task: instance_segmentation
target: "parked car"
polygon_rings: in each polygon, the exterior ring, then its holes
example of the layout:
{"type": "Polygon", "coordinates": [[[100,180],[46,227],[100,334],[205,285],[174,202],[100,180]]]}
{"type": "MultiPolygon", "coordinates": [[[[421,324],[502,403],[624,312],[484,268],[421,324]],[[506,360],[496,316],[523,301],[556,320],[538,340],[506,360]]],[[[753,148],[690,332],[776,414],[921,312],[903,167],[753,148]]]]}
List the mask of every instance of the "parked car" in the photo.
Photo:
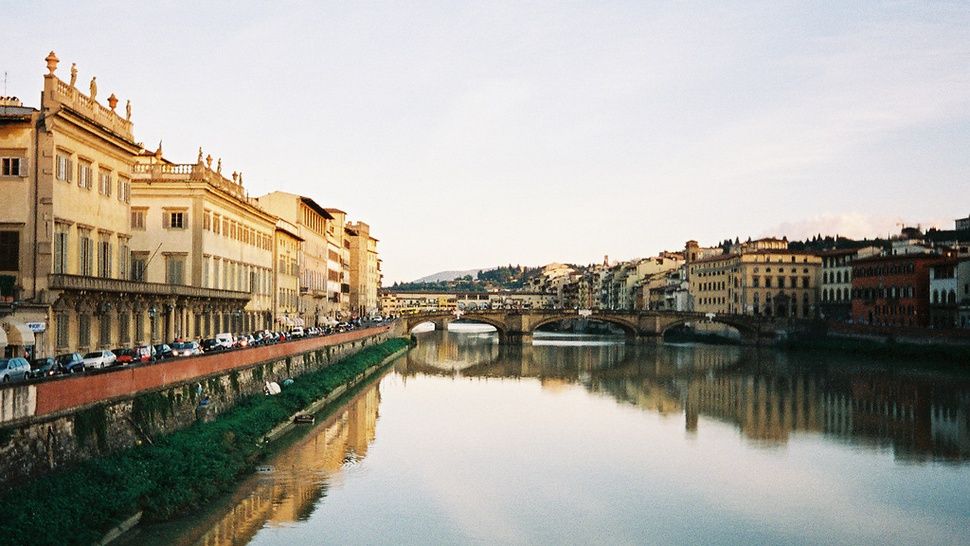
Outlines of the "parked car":
{"type": "Polygon", "coordinates": [[[90,352],[84,355],[83,360],[85,369],[90,369],[94,368],[99,369],[113,365],[116,360],[116,356],[110,350],[99,350],[90,352]]]}
{"type": "Polygon", "coordinates": [[[124,365],[134,363],[141,362],[141,357],[134,349],[122,348],[119,348],[112,350],[116,357],[115,365],[124,365]]]}
{"type": "Polygon", "coordinates": [[[232,349],[236,341],[231,333],[218,333],[214,338],[216,342],[223,346],[224,349],[232,349]]]}
{"type": "Polygon", "coordinates": [[[68,353],[56,356],[55,358],[62,373],[76,373],[83,372],[85,368],[84,366],[83,357],[78,353],[68,353]]]}
{"type": "Polygon", "coordinates": [[[155,344],[154,346],[156,359],[159,360],[171,358],[173,357],[173,351],[171,347],[167,344],[155,344]]]}
{"type": "Polygon", "coordinates": [[[291,338],[302,338],[306,335],[303,327],[296,326],[292,328],[289,333],[291,338]]]}
{"type": "Polygon", "coordinates": [[[134,362],[146,363],[155,361],[156,357],[155,352],[155,347],[152,345],[143,345],[141,346],[137,346],[133,349],[137,356],[134,362]]]}
{"type": "Polygon", "coordinates": [[[9,358],[0,359],[0,382],[7,383],[14,381],[22,381],[26,380],[31,369],[30,365],[26,359],[19,357],[9,358]]]}
{"type": "Polygon", "coordinates": [[[201,348],[204,353],[220,352],[228,349],[225,346],[214,338],[211,338],[202,340],[201,344],[201,348]]]}
{"type": "Polygon", "coordinates": [[[33,359],[31,363],[31,368],[28,374],[28,377],[38,379],[53,376],[60,373],[60,368],[55,358],[51,357],[33,359]]]}
{"type": "Polygon", "coordinates": [[[191,341],[189,342],[180,342],[174,343],[171,347],[172,355],[176,357],[183,357],[199,355],[204,353],[203,352],[198,342],[191,341]]]}

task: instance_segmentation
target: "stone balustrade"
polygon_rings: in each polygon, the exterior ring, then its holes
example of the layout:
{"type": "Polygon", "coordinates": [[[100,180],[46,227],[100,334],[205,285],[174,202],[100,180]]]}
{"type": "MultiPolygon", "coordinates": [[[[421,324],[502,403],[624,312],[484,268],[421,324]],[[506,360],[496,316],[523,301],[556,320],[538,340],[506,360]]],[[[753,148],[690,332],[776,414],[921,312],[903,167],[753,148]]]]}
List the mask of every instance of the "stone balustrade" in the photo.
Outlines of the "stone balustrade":
{"type": "Polygon", "coordinates": [[[52,98],[85,117],[130,141],[133,141],[133,125],[131,121],[120,116],[109,108],[102,105],[68,84],[53,76],[50,75],[46,77],[55,79],[52,88],[54,94],[52,98]]]}

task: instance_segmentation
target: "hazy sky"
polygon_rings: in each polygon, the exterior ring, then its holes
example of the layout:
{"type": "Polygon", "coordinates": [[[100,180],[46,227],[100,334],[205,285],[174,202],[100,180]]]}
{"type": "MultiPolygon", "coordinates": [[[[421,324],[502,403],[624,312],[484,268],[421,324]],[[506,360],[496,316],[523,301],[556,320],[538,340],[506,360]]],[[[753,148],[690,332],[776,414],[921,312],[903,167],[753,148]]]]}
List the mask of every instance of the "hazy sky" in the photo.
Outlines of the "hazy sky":
{"type": "Polygon", "coordinates": [[[889,233],[898,221],[952,228],[952,220],[970,213],[970,2],[815,3],[755,2],[423,2],[363,3],[229,2],[88,4],[2,0],[3,38],[0,42],[0,72],[7,72],[7,93],[37,106],[47,52],[57,50],[62,80],[76,61],[81,89],[97,74],[100,95],[132,99],[136,136],[152,150],[162,138],[166,157],[177,162],[194,162],[198,146],[223,159],[224,171],[242,170],[251,195],[278,189],[308,195],[370,223],[379,239],[387,284],[443,270],[513,263],[586,262],[650,255],[693,238],[709,245],[726,237],[773,234],[801,237],[818,231],[858,236],[889,233]]]}

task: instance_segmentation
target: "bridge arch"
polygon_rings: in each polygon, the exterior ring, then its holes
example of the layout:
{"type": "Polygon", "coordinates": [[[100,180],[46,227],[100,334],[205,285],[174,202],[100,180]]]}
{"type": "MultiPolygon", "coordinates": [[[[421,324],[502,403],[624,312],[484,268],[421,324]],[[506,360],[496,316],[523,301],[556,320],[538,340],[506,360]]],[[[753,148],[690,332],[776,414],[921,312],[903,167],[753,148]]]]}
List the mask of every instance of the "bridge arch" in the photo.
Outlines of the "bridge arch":
{"type": "Polygon", "coordinates": [[[539,320],[531,325],[531,333],[537,331],[540,327],[567,319],[578,320],[586,320],[614,325],[622,329],[624,333],[627,337],[636,337],[638,333],[637,325],[621,318],[608,315],[599,315],[595,314],[587,317],[581,317],[577,315],[557,316],[547,317],[539,320]]]}
{"type": "Polygon", "coordinates": [[[742,320],[735,320],[730,316],[715,316],[711,318],[703,317],[681,317],[666,324],[658,334],[661,338],[671,329],[689,323],[708,322],[726,325],[738,331],[742,341],[756,340],[758,337],[758,330],[750,324],[742,320]]]}
{"type": "Polygon", "coordinates": [[[504,337],[508,329],[508,325],[504,323],[504,321],[472,312],[466,312],[461,315],[460,318],[453,322],[461,321],[467,323],[476,323],[485,324],[494,327],[497,331],[500,337],[504,337]]]}

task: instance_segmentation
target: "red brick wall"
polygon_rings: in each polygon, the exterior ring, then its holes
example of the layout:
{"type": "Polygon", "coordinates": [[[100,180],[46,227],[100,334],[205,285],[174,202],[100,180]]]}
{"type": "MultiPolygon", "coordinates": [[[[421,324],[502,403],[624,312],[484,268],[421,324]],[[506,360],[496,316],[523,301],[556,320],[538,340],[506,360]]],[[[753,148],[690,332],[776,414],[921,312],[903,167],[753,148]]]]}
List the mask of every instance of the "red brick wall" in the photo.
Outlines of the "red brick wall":
{"type": "Polygon", "coordinates": [[[68,410],[104,400],[132,396],[138,392],[155,390],[166,386],[241,368],[247,368],[260,363],[282,359],[290,355],[303,353],[376,335],[389,332],[390,326],[382,326],[322,337],[311,338],[280,344],[214,354],[163,361],[156,364],[114,369],[99,373],[91,373],[43,382],[36,384],[36,398],[37,404],[34,416],[41,416],[68,410]]]}

